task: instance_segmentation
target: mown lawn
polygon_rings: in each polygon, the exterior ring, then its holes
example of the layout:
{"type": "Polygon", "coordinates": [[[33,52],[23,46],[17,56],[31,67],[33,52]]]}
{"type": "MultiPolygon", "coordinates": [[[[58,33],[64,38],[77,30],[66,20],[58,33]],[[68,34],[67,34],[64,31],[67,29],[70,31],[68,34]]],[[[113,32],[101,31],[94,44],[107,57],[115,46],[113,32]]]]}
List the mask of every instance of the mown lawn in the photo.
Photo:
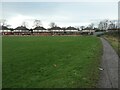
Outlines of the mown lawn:
{"type": "Polygon", "coordinates": [[[74,37],[70,36],[52,36],[54,37],[49,36],[45,37],[30,36],[26,36],[20,37],[16,36],[12,36],[10,37],[3,37],[3,84],[3,88],[86,88],[95,87],[97,83],[99,76],[99,72],[98,67],[99,67],[102,50],[102,45],[100,39],[96,37],[92,36],[78,36],[74,37]]]}

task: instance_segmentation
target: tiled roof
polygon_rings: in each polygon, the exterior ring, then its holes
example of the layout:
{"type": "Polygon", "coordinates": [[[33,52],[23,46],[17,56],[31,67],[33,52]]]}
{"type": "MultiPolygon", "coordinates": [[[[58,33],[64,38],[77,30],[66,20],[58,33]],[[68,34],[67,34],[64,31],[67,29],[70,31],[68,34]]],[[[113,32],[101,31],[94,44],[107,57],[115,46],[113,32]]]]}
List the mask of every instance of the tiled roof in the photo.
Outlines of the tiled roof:
{"type": "Polygon", "coordinates": [[[3,30],[8,30],[10,29],[5,26],[0,26],[0,29],[3,30]]]}
{"type": "Polygon", "coordinates": [[[69,26],[71,27],[67,27],[66,30],[78,30],[76,28],[69,26]]]}
{"type": "Polygon", "coordinates": [[[52,28],[48,29],[50,30],[61,30],[61,28],[59,27],[54,27],[52,28]]]}
{"type": "Polygon", "coordinates": [[[18,26],[20,27],[15,28],[15,30],[29,30],[29,29],[23,26],[18,26]]]}
{"type": "Polygon", "coordinates": [[[36,27],[32,30],[47,30],[43,27],[36,27]]]}

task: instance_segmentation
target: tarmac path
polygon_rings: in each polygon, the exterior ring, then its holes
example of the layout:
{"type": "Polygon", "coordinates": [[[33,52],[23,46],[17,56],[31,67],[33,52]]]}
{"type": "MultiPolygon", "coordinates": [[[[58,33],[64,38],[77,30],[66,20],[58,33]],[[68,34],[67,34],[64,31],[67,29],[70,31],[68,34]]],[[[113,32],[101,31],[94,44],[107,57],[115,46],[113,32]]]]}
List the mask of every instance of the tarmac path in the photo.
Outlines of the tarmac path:
{"type": "Polygon", "coordinates": [[[101,68],[100,79],[98,84],[98,88],[118,88],[118,63],[119,57],[115,51],[112,47],[108,42],[108,40],[107,42],[104,38],[100,38],[102,42],[103,46],[103,54],[101,64],[101,68]]]}

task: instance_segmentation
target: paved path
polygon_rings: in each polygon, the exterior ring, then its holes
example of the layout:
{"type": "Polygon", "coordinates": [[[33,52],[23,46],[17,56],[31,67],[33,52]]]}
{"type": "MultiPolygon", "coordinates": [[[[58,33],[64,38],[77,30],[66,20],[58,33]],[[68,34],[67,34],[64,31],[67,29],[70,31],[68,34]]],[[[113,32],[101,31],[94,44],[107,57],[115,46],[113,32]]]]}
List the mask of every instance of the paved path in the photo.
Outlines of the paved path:
{"type": "Polygon", "coordinates": [[[98,84],[98,88],[118,88],[118,58],[119,58],[117,54],[111,46],[105,39],[101,38],[100,38],[103,44],[103,53],[101,65],[101,68],[103,68],[102,72],[101,70],[101,75],[100,80],[98,84]]]}

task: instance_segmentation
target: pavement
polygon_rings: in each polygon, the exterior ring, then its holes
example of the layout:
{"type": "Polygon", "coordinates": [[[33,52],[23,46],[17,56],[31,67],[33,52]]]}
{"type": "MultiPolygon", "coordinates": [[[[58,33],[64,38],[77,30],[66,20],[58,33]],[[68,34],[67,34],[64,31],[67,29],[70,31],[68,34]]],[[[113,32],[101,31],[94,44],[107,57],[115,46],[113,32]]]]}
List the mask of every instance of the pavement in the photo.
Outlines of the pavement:
{"type": "Polygon", "coordinates": [[[104,38],[100,38],[102,42],[103,46],[103,54],[101,63],[101,67],[102,69],[100,73],[100,79],[98,84],[98,88],[118,88],[118,64],[119,56],[118,55],[112,47],[108,42],[108,40],[107,42],[104,38]]]}

